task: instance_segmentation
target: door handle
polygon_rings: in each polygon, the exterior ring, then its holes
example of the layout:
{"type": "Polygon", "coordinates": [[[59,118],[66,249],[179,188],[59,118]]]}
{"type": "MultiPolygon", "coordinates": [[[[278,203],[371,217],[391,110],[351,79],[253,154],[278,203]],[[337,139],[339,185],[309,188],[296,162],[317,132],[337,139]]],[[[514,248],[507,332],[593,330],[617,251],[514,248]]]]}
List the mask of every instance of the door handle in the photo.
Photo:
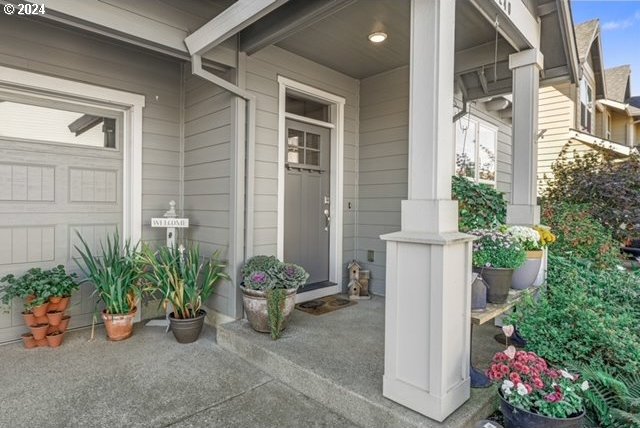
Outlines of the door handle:
{"type": "Polygon", "coordinates": [[[325,225],[324,230],[327,231],[329,230],[330,221],[331,219],[329,209],[324,209],[323,213],[325,217],[325,225]]]}

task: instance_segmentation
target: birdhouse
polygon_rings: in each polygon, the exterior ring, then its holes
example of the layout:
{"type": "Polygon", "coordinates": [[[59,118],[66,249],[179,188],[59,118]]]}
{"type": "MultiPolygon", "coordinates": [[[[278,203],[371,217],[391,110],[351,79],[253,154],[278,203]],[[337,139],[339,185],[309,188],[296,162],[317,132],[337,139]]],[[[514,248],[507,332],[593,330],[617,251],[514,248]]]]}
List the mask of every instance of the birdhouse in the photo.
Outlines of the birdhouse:
{"type": "Polygon", "coordinates": [[[351,299],[356,299],[360,296],[361,286],[358,280],[354,279],[352,280],[349,282],[348,290],[351,299]]]}
{"type": "Polygon", "coordinates": [[[354,259],[353,261],[348,264],[349,274],[349,279],[352,280],[359,280],[361,267],[354,259]]]}

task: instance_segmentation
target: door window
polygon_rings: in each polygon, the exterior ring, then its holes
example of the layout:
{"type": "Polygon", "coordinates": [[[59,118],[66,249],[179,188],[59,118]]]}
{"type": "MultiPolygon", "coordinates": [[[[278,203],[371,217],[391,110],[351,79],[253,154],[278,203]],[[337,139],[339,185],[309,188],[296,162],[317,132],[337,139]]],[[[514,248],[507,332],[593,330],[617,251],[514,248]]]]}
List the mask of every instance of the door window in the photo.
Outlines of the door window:
{"type": "Polygon", "coordinates": [[[289,128],[288,131],[288,144],[287,165],[291,166],[318,169],[320,168],[320,135],[289,128]]]}

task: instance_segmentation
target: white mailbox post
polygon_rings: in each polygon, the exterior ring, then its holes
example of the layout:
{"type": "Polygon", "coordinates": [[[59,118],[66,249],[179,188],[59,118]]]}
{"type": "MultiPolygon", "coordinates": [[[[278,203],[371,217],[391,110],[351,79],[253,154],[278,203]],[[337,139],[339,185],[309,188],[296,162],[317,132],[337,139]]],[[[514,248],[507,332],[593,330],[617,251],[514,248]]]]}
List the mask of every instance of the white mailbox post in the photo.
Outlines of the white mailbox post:
{"type": "MultiPolygon", "coordinates": [[[[166,243],[167,247],[172,249],[176,248],[177,238],[176,233],[176,229],[189,227],[189,218],[179,218],[175,210],[176,203],[172,200],[169,204],[170,208],[162,217],[151,218],[151,228],[166,228],[166,243]]],[[[169,328],[169,314],[172,310],[171,305],[168,305],[167,307],[165,320],[152,320],[145,325],[150,326],[159,326],[166,327],[167,332],[169,328]]]]}

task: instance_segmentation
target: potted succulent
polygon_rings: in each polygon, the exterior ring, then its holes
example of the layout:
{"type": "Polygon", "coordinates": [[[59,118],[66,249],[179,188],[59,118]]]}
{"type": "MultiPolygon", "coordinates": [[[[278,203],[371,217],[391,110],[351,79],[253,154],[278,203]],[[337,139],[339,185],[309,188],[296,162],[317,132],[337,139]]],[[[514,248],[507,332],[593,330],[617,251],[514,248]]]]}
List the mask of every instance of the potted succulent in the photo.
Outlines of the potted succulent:
{"type": "Polygon", "coordinates": [[[176,340],[180,343],[190,343],[197,340],[201,332],[206,314],[202,308],[202,303],[210,297],[214,290],[215,284],[222,279],[231,279],[224,271],[226,266],[219,262],[218,253],[214,253],[206,262],[201,259],[198,246],[187,250],[182,246],[175,248],[162,247],[154,252],[149,246],[145,246],[140,255],[141,261],[146,267],[143,277],[153,291],[159,291],[162,295],[162,303],[165,309],[170,302],[174,310],[169,314],[170,326],[176,340]]]}
{"type": "Polygon", "coordinates": [[[133,247],[128,239],[122,246],[117,230],[112,237],[106,237],[106,243],[101,244],[99,254],[94,254],[82,236],[77,233],[83,248],[75,247],[81,257],[81,261],[76,261],[86,278],[81,282],[91,282],[95,288],[94,292],[104,304],[105,308],[101,313],[105,326],[108,338],[113,341],[128,339],[133,333],[133,321],[137,310],[136,303],[142,291],[139,282],[142,273],[137,252],[137,245],[133,247]]]}
{"type": "Polygon", "coordinates": [[[488,284],[487,302],[500,304],[506,302],[511,284],[514,270],[523,265],[526,259],[525,249],[508,234],[495,230],[475,230],[468,233],[477,237],[473,244],[473,265],[476,270],[488,284]]]}
{"type": "Polygon", "coordinates": [[[243,302],[248,321],[254,330],[261,332],[270,332],[273,339],[277,339],[286,327],[294,307],[297,290],[305,284],[309,275],[303,268],[295,264],[283,263],[273,256],[255,256],[248,261],[242,269],[243,281],[241,288],[243,295],[243,302]]]}
{"type": "Polygon", "coordinates": [[[543,257],[542,244],[541,237],[538,231],[532,228],[524,226],[506,226],[502,229],[522,246],[526,252],[526,259],[523,265],[514,270],[512,281],[512,288],[520,290],[529,288],[534,282],[539,272],[543,257]]]}
{"type": "Polygon", "coordinates": [[[503,413],[506,428],[536,428],[541,427],[556,428],[579,428],[583,426],[585,414],[582,395],[589,387],[588,381],[579,381],[579,376],[562,369],[553,368],[542,358],[532,352],[518,351],[510,345],[505,351],[496,353],[487,374],[490,379],[500,385],[499,391],[501,412],[503,413]]]}

